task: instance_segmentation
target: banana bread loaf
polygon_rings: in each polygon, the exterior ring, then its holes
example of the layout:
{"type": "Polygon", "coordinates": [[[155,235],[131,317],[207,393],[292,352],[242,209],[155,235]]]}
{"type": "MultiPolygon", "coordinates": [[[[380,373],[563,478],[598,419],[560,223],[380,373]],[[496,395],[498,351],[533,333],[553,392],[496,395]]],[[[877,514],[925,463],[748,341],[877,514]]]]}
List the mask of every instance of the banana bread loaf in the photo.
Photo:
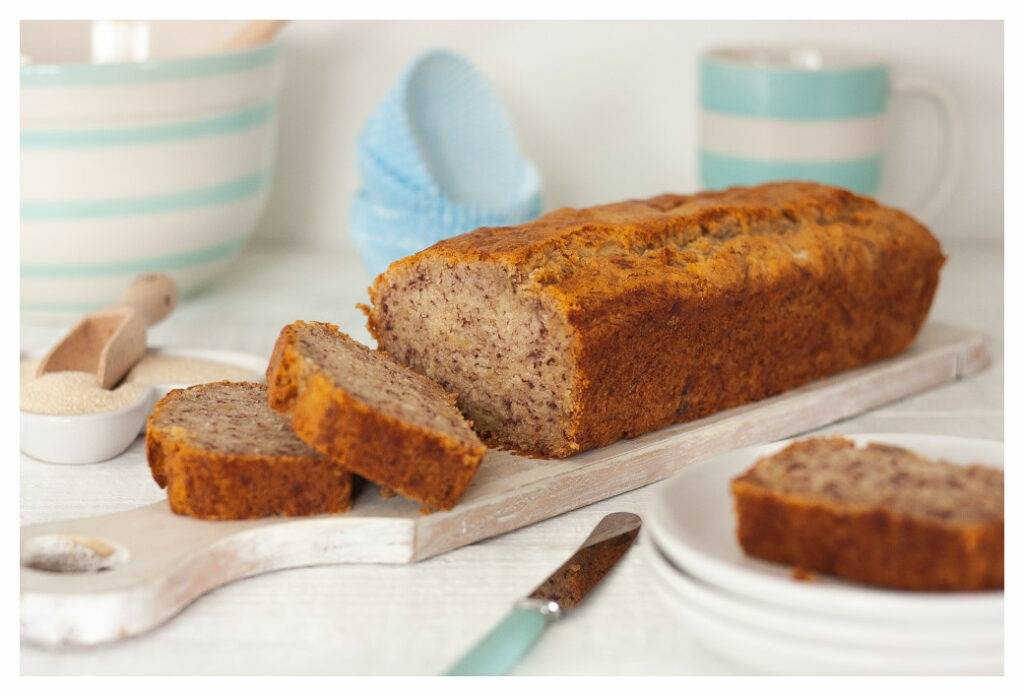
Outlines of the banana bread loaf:
{"type": "Polygon", "coordinates": [[[243,519],[278,515],[293,516],[343,512],[351,506],[353,476],[333,461],[310,449],[293,434],[286,419],[268,408],[266,386],[255,383],[215,382],[172,391],[157,403],[147,421],[146,436],[147,456],[155,481],[167,491],[171,508],[175,513],[211,520],[243,519]]]}
{"type": "Polygon", "coordinates": [[[739,543],[746,553],[764,559],[884,587],[912,590],[979,590],[1003,588],[1004,558],[1003,471],[979,465],[963,466],[931,460],[901,448],[875,443],[859,448],[846,438],[815,438],[791,444],[777,454],[762,459],[732,483],[739,543]]]}
{"type": "Polygon", "coordinates": [[[534,455],[562,457],[782,392],[823,376],[896,354],[909,346],[927,316],[944,259],[936,239],[910,216],[844,190],[811,183],[779,183],[686,196],[668,195],[584,209],[562,209],[515,228],[483,228],[445,241],[392,264],[370,287],[369,328],[384,351],[457,394],[460,407],[487,443],[534,455]]]}
{"type": "Polygon", "coordinates": [[[341,463],[345,468],[431,509],[450,509],[465,492],[487,450],[454,405],[455,398],[428,379],[396,363],[386,355],[355,342],[332,324],[299,321],[285,327],[278,338],[267,372],[270,407],[289,415],[294,432],[313,448],[341,463]]]}

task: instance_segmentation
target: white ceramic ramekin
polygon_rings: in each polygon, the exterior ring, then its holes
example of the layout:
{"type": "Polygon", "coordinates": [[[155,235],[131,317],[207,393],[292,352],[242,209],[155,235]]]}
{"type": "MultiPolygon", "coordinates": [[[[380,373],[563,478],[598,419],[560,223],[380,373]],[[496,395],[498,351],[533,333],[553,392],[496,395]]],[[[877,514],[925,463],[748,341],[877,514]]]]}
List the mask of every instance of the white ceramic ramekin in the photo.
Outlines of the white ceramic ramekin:
{"type": "Polygon", "coordinates": [[[148,389],[135,404],[116,411],[89,414],[62,416],[40,414],[20,411],[20,447],[23,452],[36,459],[51,463],[68,464],[85,464],[109,460],[127,449],[139,434],[140,424],[144,424],[148,414],[157,399],[155,389],[148,389]]]}
{"type": "MultiPolygon", "coordinates": [[[[154,404],[170,390],[190,386],[186,384],[157,384],[148,389],[136,403],[119,410],[92,414],[60,416],[20,411],[20,447],[23,452],[36,459],[51,463],[66,464],[87,464],[109,460],[127,449],[145,428],[146,419],[154,404]]],[[[262,380],[267,366],[266,358],[240,352],[198,349],[159,349],[150,349],[154,354],[195,358],[224,363],[251,370],[255,378],[262,380]]],[[[23,354],[22,359],[41,357],[41,354],[23,354]]]]}

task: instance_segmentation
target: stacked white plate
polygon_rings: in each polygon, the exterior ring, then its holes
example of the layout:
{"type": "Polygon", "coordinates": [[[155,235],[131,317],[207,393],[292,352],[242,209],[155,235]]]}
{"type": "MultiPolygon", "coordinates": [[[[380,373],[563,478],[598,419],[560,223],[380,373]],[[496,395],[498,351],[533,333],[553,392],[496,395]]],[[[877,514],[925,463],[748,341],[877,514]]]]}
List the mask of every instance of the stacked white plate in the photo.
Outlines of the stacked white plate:
{"type": "MultiPolygon", "coordinates": [[[[644,552],[660,595],[680,620],[706,648],[755,671],[784,674],[1001,674],[1003,670],[1003,592],[925,593],[878,589],[816,574],[811,580],[795,580],[792,568],[746,557],[735,539],[735,522],[728,482],[760,458],[784,447],[788,441],[733,451],[696,464],[661,485],[647,520],[644,552]]],[[[850,436],[860,444],[871,440],[908,448],[925,455],[957,463],[979,463],[1002,468],[1003,447],[1001,442],[937,436],[887,434],[850,436]]]]}

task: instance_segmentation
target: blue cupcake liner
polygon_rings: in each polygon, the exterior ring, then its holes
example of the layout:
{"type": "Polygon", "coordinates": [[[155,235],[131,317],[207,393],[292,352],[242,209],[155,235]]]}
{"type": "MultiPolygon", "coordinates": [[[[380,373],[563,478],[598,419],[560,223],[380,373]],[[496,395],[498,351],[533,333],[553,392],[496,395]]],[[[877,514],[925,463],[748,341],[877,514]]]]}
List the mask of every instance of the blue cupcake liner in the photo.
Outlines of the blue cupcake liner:
{"type": "Polygon", "coordinates": [[[379,191],[381,196],[397,202],[404,200],[403,194],[444,196],[452,204],[474,209],[515,210],[539,189],[539,178],[534,167],[520,154],[510,119],[486,80],[464,59],[446,51],[431,51],[414,60],[403,72],[394,88],[388,93],[366,123],[358,141],[361,169],[368,187],[379,191]]]}
{"type": "Polygon", "coordinates": [[[406,109],[405,86],[414,63],[406,68],[396,85],[390,90],[367,120],[357,139],[357,147],[372,153],[383,161],[391,171],[402,172],[416,190],[428,190],[436,187],[422,154],[406,109]]]}
{"type": "Polygon", "coordinates": [[[350,235],[366,267],[374,274],[382,272],[390,262],[424,249],[439,241],[482,227],[501,227],[525,222],[538,216],[541,210],[541,201],[538,194],[517,216],[491,214],[463,215],[441,210],[432,212],[392,207],[374,197],[366,191],[361,191],[353,199],[350,211],[350,235]]]}
{"type": "Polygon", "coordinates": [[[540,177],[532,163],[527,163],[526,177],[514,203],[504,209],[485,209],[461,204],[442,195],[419,192],[410,189],[408,184],[397,175],[389,171],[368,153],[359,152],[357,156],[363,183],[363,195],[388,208],[410,211],[440,220],[452,220],[449,224],[463,226],[488,220],[521,220],[533,218],[539,213],[540,187],[540,177]]]}
{"type": "Polygon", "coordinates": [[[513,225],[533,219],[541,213],[541,199],[537,196],[514,215],[476,212],[471,214],[466,211],[447,209],[441,207],[416,209],[395,207],[377,198],[370,191],[362,190],[353,197],[351,212],[353,221],[361,226],[378,230],[396,240],[427,240],[434,241],[485,226],[494,227],[513,225]]]}
{"type": "Polygon", "coordinates": [[[363,147],[357,147],[356,156],[358,169],[364,188],[373,191],[379,198],[392,202],[395,206],[416,205],[443,198],[441,191],[435,187],[422,190],[402,172],[394,169],[380,160],[374,153],[363,147]]]}

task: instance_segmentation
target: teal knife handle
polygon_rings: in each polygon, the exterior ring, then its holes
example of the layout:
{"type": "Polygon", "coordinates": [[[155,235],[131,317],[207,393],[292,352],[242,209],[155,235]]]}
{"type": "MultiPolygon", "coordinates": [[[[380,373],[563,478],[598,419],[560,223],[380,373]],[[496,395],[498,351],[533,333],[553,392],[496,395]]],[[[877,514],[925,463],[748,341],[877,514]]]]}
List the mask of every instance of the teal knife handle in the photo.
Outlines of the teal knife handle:
{"type": "Polygon", "coordinates": [[[511,670],[529,651],[542,634],[549,619],[545,614],[535,608],[520,606],[516,606],[512,611],[468,652],[445,673],[448,676],[469,676],[502,675],[511,670]]]}

